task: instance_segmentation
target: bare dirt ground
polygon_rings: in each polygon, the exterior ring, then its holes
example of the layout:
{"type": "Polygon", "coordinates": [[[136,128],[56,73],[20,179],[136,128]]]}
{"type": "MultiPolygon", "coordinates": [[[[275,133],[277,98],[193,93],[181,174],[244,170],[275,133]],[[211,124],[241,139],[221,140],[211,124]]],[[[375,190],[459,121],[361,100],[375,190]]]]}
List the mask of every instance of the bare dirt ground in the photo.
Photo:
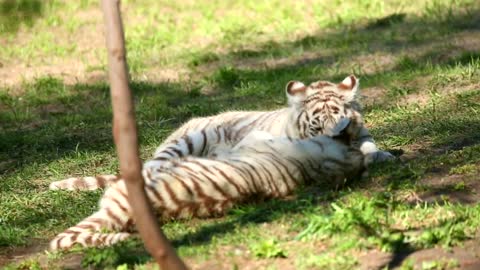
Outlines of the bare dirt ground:
{"type": "MultiPolygon", "coordinates": [[[[465,242],[463,247],[457,247],[447,250],[440,248],[434,248],[411,252],[407,252],[392,254],[375,251],[370,251],[359,257],[360,265],[359,269],[366,270],[383,269],[388,265],[388,269],[398,269],[402,262],[409,260],[413,262],[413,264],[417,269],[421,269],[427,266],[422,266],[423,262],[437,261],[445,263],[445,266],[450,261],[455,261],[454,266],[449,268],[449,270],[453,268],[467,270],[473,270],[480,269],[480,242],[478,238],[474,240],[465,242]]],[[[445,269],[440,265],[437,267],[433,267],[430,269],[445,269]]]]}

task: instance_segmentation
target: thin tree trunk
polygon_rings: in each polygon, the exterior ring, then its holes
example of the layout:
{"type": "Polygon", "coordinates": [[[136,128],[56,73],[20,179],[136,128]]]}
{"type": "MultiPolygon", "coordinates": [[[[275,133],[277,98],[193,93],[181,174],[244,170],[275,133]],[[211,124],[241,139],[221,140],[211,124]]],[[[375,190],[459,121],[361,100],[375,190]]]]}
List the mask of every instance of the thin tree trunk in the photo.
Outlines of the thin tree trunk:
{"type": "Polygon", "coordinates": [[[187,269],[183,261],[179,258],[161,230],[145,193],[141,169],[142,165],[139,156],[134,108],[131,93],[128,84],[128,76],[123,27],[120,12],[120,0],[102,0],[102,4],[105,22],[106,40],[108,52],[109,74],[113,112],[113,134],[120,165],[120,172],[126,183],[129,202],[132,208],[136,225],[148,251],[153,257],[162,269],[174,270],[187,269]]]}

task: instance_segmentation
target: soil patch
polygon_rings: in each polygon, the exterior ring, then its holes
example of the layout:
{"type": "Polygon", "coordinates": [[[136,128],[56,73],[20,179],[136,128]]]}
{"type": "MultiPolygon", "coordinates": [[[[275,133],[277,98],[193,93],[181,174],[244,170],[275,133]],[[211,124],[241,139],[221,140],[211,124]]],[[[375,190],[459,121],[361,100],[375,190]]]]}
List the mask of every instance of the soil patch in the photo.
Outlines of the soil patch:
{"type": "MultiPolygon", "coordinates": [[[[480,269],[480,239],[477,239],[466,241],[462,247],[454,247],[448,250],[438,247],[410,252],[386,253],[375,250],[368,252],[359,258],[361,269],[366,270],[371,270],[384,269],[387,265],[389,269],[400,269],[400,266],[407,261],[413,264],[414,269],[422,269],[422,265],[435,262],[439,265],[449,265],[451,269],[464,269],[471,270],[480,269]]],[[[446,269],[439,267],[437,268],[427,268],[430,269],[446,269]]]]}

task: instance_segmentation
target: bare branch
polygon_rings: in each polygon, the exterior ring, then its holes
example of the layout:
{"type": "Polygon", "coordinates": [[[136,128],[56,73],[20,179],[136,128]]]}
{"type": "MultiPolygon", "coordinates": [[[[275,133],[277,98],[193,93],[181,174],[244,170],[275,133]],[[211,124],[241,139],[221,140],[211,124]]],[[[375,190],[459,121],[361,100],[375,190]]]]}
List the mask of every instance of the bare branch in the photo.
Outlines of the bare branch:
{"type": "Polygon", "coordinates": [[[187,268],[163,234],[155,217],[145,193],[143,179],[141,173],[141,163],[139,156],[134,108],[128,82],[128,76],[123,27],[120,12],[120,0],[102,0],[106,31],[106,40],[108,52],[109,72],[113,112],[113,135],[119,160],[121,173],[126,183],[129,202],[132,207],[137,227],[147,249],[162,269],[182,270],[187,268]]]}

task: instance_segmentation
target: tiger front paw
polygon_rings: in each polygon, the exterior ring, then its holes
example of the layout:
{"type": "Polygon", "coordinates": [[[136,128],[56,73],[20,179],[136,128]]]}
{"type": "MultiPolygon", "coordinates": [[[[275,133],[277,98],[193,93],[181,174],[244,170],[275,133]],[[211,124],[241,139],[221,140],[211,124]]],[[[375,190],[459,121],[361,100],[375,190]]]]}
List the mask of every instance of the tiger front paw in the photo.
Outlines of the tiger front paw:
{"type": "Polygon", "coordinates": [[[394,155],[387,151],[378,151],[374,152],[366,154],[365,158],[366,164],[378,163],[395,160],[396,158],[394,155]]]}

